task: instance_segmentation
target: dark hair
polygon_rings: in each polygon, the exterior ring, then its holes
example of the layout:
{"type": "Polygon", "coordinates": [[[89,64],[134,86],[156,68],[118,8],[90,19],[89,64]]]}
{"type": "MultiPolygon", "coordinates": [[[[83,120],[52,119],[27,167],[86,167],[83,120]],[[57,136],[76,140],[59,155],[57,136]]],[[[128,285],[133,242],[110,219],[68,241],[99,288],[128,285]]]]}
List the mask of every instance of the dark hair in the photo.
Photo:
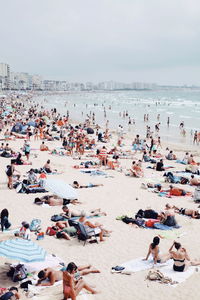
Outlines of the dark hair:
{"type": "Polygon", "coordinates": [[[67,209],[68,209],[68,206],[66,205],[65,204],[62,208],[62,210],[67,209]]]}
{"type": "Polygon", "coordinates": [[[67,270],[70,274],[72,271],[76,271],[77,269],[77,267],[75,263],[71,262],[68,264],[66,271],[67,270]]]}
{"type": "Polygon", "coordinates": [[[177,251],[178,250],[181,248],[181,244],[177,242],[175,242],[174,245],[177,251]]]}
{"type": "Polygon", "coordinates": [[[78,184],[78,182],[76,181],[74,181],[73,184],[78,184]]]}
{"type": "Polygon", "coordinates": [[[0,216],[1,220],[5,217],[7,217],[8,219],[9,214],[8,210],[6,208],[2,210],[0,216]]]}
{"type": "Polygon", "coordinates": [[[29,228],[29,224],[27,222],[25,225],[24,223],[24,228],[28,229],[29,228]]]}
{"type": "Polygon", "coordinates": [[[153,238],[153,242],[151,244],[151,248],[154,249],[155,249],[155,248],[160,242],[160,238],[157,236],[153,238]]]}
{"type": "Polygon", "coordinates": [[[194,175],[191,175],[191,178],[194,178],[194,175]]]}
{"type": "Polygon", "coordinates": [[[16,287],[12,287],[8,290],[11,291],[17,291],[18,293],[18,288],[16,287]]]}
{"type": "Polygon", "coordinates": [[[45,272],[42,270],[38,273],[38,277],[41,279],[43,279],[45,276],[45,272]]]}
{"type": "Polygon", "coordinates": [[[41,198],[35,198],[34,203],[37,204],[42,204],[43,202],[39,199],[41,198]]]}
{"type": "Polygon", "coordinates": [[[50,160],[47,160],[47,163],[50,163],[50,160]]]}

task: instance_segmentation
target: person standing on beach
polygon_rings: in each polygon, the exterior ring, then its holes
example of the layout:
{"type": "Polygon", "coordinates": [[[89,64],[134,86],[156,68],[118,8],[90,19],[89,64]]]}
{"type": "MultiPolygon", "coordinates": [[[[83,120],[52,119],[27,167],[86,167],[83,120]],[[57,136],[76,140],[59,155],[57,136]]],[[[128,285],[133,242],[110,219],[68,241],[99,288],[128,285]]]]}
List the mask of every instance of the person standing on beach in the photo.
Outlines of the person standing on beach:
{"type": "Polygon", "coordinates": [[[169,126],[170,122],[170,118],[168,116],[167,122],[167,126],[169,126]]]}
{"type": "Polygon", "coordinates": [[[197,129],[194,134],[193,143],[193,144],[197,144],[198,142],[198,136],[197,129]]]}

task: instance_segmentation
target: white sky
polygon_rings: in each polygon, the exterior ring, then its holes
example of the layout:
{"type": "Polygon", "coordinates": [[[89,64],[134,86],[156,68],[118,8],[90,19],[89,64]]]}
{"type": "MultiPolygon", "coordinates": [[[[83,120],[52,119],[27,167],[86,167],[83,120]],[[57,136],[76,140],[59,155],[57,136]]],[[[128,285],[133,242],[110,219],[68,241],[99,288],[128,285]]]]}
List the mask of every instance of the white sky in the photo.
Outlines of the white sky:
{"type": "Polygon", "coordinates": [[[0,0],[0,62],[8,62],[14,71],[21,71],[40,74],[45,78],[58,79],[65,79],[71,81],[96,81],[113,80],[127,82],[137,81],[156,82],[162,84],[200,84],[200,0],[194,0],[55,0],[0,0]]]}

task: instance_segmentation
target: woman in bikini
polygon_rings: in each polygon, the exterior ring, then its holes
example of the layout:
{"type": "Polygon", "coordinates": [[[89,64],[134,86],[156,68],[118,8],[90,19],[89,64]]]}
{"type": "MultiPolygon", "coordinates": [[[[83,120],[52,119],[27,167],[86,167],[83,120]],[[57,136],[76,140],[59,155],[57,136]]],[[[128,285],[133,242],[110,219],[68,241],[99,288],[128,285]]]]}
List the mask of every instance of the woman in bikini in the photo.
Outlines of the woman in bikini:
{"type": "Polygon", "coordinates": [[[81,278],[80,276],[78,280],[75,279],[75,273],[77,272],[78,268],[74,263],[69,263],[67,267],[66,271],[63,272],[63,287],[64,299],[69,299],[76,300],[78,295],[82,289],[85,289],[93,294],[94,294],[98,293],[81,278]]]}
{"type": "Polygon", "coordinates": [[[182,272],[186,271],[189,266],[196,266],[200,265],[200,261],[191,261],[188,254],[186,249],[181,246],[181,244],[174,241],[174,242],[170,248],[169,251],[171,258],[172,259],[174,260],[173,269],[174,271],[178,272],[182,272]],[[173,247],[175,247],[176,251],[172,251],[173,247]]]}

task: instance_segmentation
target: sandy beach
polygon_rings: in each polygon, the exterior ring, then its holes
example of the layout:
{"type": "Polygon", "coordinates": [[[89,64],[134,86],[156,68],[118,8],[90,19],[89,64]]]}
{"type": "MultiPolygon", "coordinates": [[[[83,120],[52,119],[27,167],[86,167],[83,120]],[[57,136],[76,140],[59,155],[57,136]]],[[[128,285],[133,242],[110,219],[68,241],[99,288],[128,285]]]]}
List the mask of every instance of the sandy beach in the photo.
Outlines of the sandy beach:
{"type": "MultiPolygon", "coordinates": [[[[36,241],[36,235],[31,232],[31,240],[36,242],[50,254],[54,254],[63,260],[66,265],[72,261],[79,265],[91,264],[100,270],[101,274],[90,274],[83,277],[86,281],[95,286],[100,293],[96,295],[83,294],[77,299],[93,299],[106,300],[115,299],[120,300],[124,299],[131,300],[135,298],[140,300],[151,299],[196,299],[200,298],[200,292],[198,287],[199,279],[198,269],[186,280],[175,287],[146,280],[148,270],[132,273],[131,275],[111,273],[111,268],[134,259],[145,257],[149,246],[155,236],[162,234],[160,230],[154,229],[135,228],[115,218],[123,215],[134,216],[139,209],[145,209],[149,207],[157,211],[162,211],[167,203],[181,207],[196,209],[198,205],[194,203],[191,196],[166,198],[157,196],[159,194],[141,188],[141,184],[153,181],[158,182],[163,179],[163,173],[147,168],[149,163],[141,162],[145,177],[135,178],[125,175],[125,170],[130,168],[133,159],[119,159],[121,169],[107,170],[103,165],[100,169],[106,172],[107,176],[93,176],[81,173],[79,169],[72,168],[75,165],[79,165],[82,160],[75,160],[69,156],[60,156],[40,151],[41,140],[35,141],[31,136],[31,152],[30,159],[32,165],[16,166],[16,170],[20,171],[22,178],[30,168],[41,168],[50,158],[52,168],[58,170],[59,174],[47,176],[49,177],[62,180],[69,184],[76,180],[82,184],[91,183],[104,185],[96,188],[78,189],[78,199],[83,204],[77,205],[77,209],[88,211],[99,208],[108,214],[91,220],[103,223],[105,228],[112,231],[110,237],[106,237],[104,242],[84,245],[74,237],[69,241],[45,235],[43,240],[36,241]]],[[[1,174],[0,187],[0,210],[7,208],[9,212],[9,219],[12,224],[11,229],[0,234],[0,241],[13,238],[12,230],[20,227],[22,221],[31,222],[35,217],[42,220],[42,231],[52,224],[51,216],[62,212],[62,206],[43,207],[33,204],[34,198],[44,194],[27,194],[17,193],[15,189],[9,190],[7,186],[7,177],[5,173],[6,166],[10,163],[10,159],[0,157],[1,174]]],[[[176,219],[181,228],[174,230],[181,238],[161,238],[160,249],[163,253],[167,252],[175,239],[186,248],[191,258],[200,259],[199,249],[200,243],[198,238],[200,227],[199,220],[176,214],[176,219]]],[[[62,285],[42,289],[39,294],[31,299],[55,300],[63,298],[62,285]]],[[[0,287],[9,287],[14,284],[5,276],[6,263],[13,263],[12,259],[0,258],[0,287]]],[[[161,152],[165,156],[168,152],[166,146],[170,149],[174,149],[175,154],[181,159],[188,147],[176,145],[166,145],[163,140],[161,152]]],[[[13,141],[8,141],[10,147],[17,152],[23,147],[24,140],[17,139],[13,141]]],[[[125,136],[122,149],[131,150],[134,136],[125,136]]],[[[164,160],[165,164],[173,166],[173,171],[181,171],[185,169],[185,165],[178,164],[174,161],[168,161],[164,160]]],[[[62,141],[45,141],[50,150],[61,146],[62,141]]],[[[107,150],[117,143],[117,135],[113,134],[110,141],[106,145],[107,150]]],[[[184,186],[177,184],[176,186],[183,188],[190,192],[194,193],[194,187],[189,185],[184,186]]],[[[190,153],[196,154],[195,161],[199,161],[199,150],[195,146],[194,153],[190,147],[190,153]]],[[[137,160],[142,158],[142,152],[134,155],[137,160]]],[[[97,142],[94,152],[97,148],[102,147],[103,143],[97,142]]],[[[162,182],[163,187],[169,187],[169,183],[162,182]]],[[[26,299],[25,294],[21,297],[26,299]]]]}

